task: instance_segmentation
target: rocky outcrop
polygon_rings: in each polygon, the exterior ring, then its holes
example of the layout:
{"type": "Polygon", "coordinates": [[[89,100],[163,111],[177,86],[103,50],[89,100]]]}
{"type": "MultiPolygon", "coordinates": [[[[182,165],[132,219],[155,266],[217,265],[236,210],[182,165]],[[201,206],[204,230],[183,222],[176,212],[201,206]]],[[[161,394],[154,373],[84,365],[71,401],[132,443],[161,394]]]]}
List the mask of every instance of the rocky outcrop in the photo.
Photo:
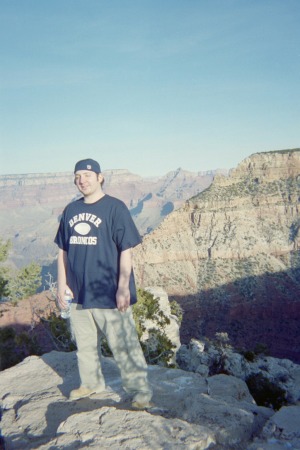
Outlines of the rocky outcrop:
{"type": "Polygon", "coordinates": [[[188,345],[182,345],[177,353],[177,363],[181,369],[198,373],[206,377],[216,373],[224,373],[246,381],[259,374],[260,380],[264,379],[278,387],[282,390],[282,396],[281,401],[290,405],[296,405],[300,406],[300,366],[287,359],[278,359],[261,354],[261,355],[248,352],[246,356],[237,352],[228,344],[222,345],[221,343],[215,344],[208,342],[192,339],[188,345]]]}
{"type": "Polygon", "coordinates": [[[157,366],[149,366],[149,379],[154,391],[154,406],[146,411],[133,410],[130,401],[123,393],[117,368],[112,358],[103,358],[102,364],[108,391],[81,400],[70,402],[67,398],[70,391],[79,383],[75,353],[51,352],[40,357],[32,356],[24,360],[21,364],[0,373],[0,392],[2,415],[1,428],[7,450],[19,450],[61,448],[86,448],[119,449],[125,447],[132,450],[189,449],[243,450],[299,448],[299,406],[287,407],[275,413],[270,408],[260,407],[256,405],[245,383],[237,378],[226,375],[218,375],[206,378],[202,377],[198,374],[176,369],[168,369],[157,366]],[[276,447],[268,446],[272,442],[276,447]]]}
{"type": "Polygon", "coordinates": [[[299,447],[300,431],[300,366],[287,359],[278,359],[262,355],[258,355],[248,352],[245,356],[233,350],[226,340],[227,336],[221,333],[216,338],[215,343],[192,339],[188,345],[182,345],[177,353],[177,362],[182,369],[200,374],[207,377],[216,372],[223,373],[236,377],[245,381],[251,386],[253,395],[259,399],[262,404],[271,404],[279,410],[267,421],[260,435],[255,437],[253,442],[246,450],[255,450],[259,449],[270,450],[285,448],[295,449],[299,447]]]}
{"type": "Polygon", "coordinates": [[[227,331],[233,344],[242,347],[253,347],[258,343],[269,345],[272,356],[287,357],[295,361],[300,361],[300,335],[299,331],[300,301],[300,149],[255,154],[244,160],[230,173],[229,177],[216,176],[209,188],[188,200],[184,206],[168,215],[158,228],[144,238],[143,245],[135,250],[135,264],[137,280],[141,286],[159,285],[180,302],[185,312],[182,328],[182,341],[187,342],[193,337],[212,336],[217,332],[227,331]]]}

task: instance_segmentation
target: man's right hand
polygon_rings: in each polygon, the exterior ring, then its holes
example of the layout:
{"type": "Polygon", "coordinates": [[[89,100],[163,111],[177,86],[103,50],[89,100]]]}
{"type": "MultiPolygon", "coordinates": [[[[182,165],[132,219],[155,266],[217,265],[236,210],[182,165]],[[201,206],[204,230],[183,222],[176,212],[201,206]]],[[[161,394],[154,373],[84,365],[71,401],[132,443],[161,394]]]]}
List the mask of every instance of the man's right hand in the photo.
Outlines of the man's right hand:
{"type": "Polygon", "coordinates": [[[62,288],[59,288],[57,292],[57,297],[58,305],[60,309],[64,310],[68,308],[68,304],[65,300],[66,291],[69,291],[73,298],[73,294],[70,288],[66,285],[62,288]]]}

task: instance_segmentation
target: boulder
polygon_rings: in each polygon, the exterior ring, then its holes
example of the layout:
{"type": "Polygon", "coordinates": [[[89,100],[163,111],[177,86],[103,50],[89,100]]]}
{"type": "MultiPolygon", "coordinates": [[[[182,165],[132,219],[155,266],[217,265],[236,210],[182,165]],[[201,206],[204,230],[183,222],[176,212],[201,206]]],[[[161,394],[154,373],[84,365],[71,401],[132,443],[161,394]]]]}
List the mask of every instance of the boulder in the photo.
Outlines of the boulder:
{"type": "Polygon", "coordinates": [[[265,425],[261,434],[261,438],[257,438],[254,443],[249,446],[246,450],[256,450],[260,449],[267,450],[294,449],[300,449],[300,406],[291,406],[287,407],[283,407],[270,418],[265,425]]]}

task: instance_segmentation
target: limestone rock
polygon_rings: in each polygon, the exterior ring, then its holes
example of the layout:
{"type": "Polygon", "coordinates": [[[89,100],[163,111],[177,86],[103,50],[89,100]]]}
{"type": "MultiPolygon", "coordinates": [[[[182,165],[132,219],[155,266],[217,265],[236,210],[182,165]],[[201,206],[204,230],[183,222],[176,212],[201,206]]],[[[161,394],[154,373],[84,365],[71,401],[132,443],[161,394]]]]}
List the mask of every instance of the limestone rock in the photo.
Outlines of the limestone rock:
{"type": "MultiPolygon", "coordinates": [[[[146,412],[138,412],[118,409],[114,407],[102,407],[97,412],[93,411],[77,414],[70,417],[63,423],[59,426],[57,431],[58,437],[47,445],[54,445],[60,448],[72,444],[74,448],[85,446],[97,448],[118,450],[122,448],[139,449],[186,449],[187,447],[191,449],[207,449],[214,440],[211,432],[201,425],[197,427],[179,419],[170,420],[157,415],[152,415],[146,412]]],[[[50,447],[44,446],[45,449],[50,447]]]]}
{"type": "Polygon", "coordinates": [[[133,410],[129,399],[122,390],[118,369],[111,358],[103,358],[102,363],[107,386],[107,392],[76,401],[69,401],[67,397],[69,393],[79,382],[75,353],[65,353],[53,351],[40,357],[31,356],[18,365],[0,373],[0,392],[2,415],[1,428],[7,450],[18,450],[61,448],[97,448],[110,449],[127,448],[131,450],[184,449],[213,449],[224,450],[237,449],[244,450],[254,436],[258,435],[273,413],[271,409],[256,407],[243,381],[227,376],[217,376],[206,379],[196,374],[177,369],[168,369],[157,366],[149,366],[149,379],[154,391],[153,401],[155,406],[146,411],[133,410]]]}
{"type": "Polygon", "coordinates": [[[248,447],[247,450],[256,450],[260,449],[267,450],[272,450],[293,449],[298,450],[300,447],[300,406],[291,406],[289,407],[283,407],[269,419],[264,427],[260,438],[255,439],[255,442],[248,447]]]}
{"type": "Polygon", "coordinates": [[[279,437],[288,441],[296,439],[298,440],[298,445],[300,445],[300,406],[282,407],[268,422],[265,426],[262,433],[264,437],[271,437],[275,435],[279,437]]]}
{"type": "Polygon", "coordinates": [[[257,355],[253,361],[248,361],[243,355],[236,352],[230,347],[218,348],[213,344],[205,344],[205,342],[192,339],[189,345],[182,345],[177,353],[177,362],[180,367],[185,370],[200,373],[206,376],[222,372],[244,381],[250,376],[260,374],[268,380],[283,389],[286,394],[286,399],[289,404],[296,404],[300,402],[300,366],[287,359],[279,359],[262,355],[257,355]]]}

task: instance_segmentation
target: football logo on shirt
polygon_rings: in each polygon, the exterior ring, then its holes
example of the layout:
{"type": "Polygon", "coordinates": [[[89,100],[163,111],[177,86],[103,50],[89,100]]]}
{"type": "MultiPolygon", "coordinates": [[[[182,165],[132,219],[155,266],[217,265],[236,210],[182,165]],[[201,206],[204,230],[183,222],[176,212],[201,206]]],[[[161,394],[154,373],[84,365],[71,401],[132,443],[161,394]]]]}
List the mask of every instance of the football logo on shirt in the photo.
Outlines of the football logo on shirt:
{"type": "Polygon", "coordinates": [[[81,213],[73,216],[69,221],[69,226],[74,229],[77,235],[71,235],[69,239],[69,244],[82,245],[90,245],[94,246],[97,245],[98,239],[97,235],[95,236],[88,236],[91,231],[94,227],[99,228],[102,221],[100,218],[93,214],[87,213],[81,213]]]}
{"type": "Polygon", "coordinates": [[[74,228],[77,233],[84,236],[88,234],[91,229],[91,227],[88,223],[82,222],[77,224],[76,224],[74,228]]]}

